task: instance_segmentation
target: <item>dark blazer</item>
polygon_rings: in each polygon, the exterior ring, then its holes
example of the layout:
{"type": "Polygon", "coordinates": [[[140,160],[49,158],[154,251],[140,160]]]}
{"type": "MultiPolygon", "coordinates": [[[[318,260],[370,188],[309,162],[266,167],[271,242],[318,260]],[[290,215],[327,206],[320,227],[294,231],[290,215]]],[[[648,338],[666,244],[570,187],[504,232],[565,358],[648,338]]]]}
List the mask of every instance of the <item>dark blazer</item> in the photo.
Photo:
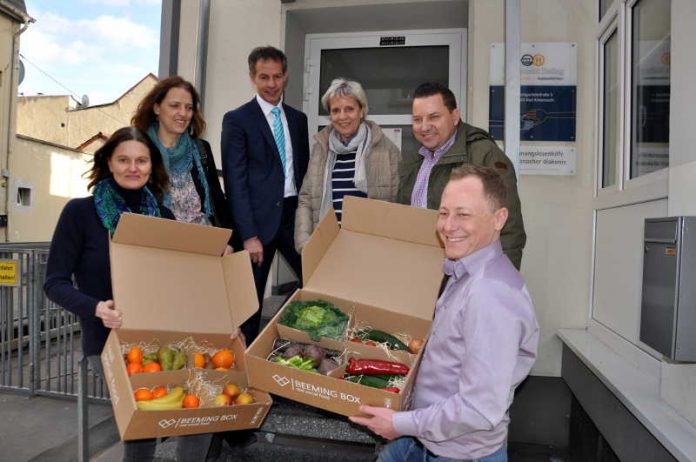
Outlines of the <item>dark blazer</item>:
{"type": "MultiPolygon", "coordinates": [[[[255,97],[249,102],[236,109],[225,114],[223,119],[221,145],[224,183],[236,235],[242,242],[255,236],[259,238],[264,245],[274,240],[281,221],[284,193],[284,176],[278,151],[269,125],[255,97]]],[[[283,103],[292,145],[295,184],[299,193],[306,172],[309,158],[309,141],[306,115],[283,103]]]]}

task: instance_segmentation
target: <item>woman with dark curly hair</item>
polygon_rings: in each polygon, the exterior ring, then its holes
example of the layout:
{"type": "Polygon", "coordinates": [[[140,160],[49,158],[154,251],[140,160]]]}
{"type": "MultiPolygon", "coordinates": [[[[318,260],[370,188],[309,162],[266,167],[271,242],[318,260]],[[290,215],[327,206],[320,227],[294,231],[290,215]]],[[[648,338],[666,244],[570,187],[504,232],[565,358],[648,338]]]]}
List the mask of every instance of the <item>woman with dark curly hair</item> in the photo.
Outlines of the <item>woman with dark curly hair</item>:
{"type": "MultiPolygon", "coordinates": [[[[133,127],[125,127],[116,131],[95,154],[93,165],[88,175],[92,196],[70,200],[64,208],[56,226],[50,248],[44,289],[49,299],[78,316],[81,324],[82,350],[92,368],[102,375],[100,355],[110,330],[121,326],[122,314],[113,303],[109,254],[109,238],[114,232],[122,213],[129,212],[174,220],[174,214],[160,203],[169,186],[169,179],[159,150],[145,133],[133,127]]],[[[124,461],[153,460],[156,439],[124,442],[124,461]]]]}

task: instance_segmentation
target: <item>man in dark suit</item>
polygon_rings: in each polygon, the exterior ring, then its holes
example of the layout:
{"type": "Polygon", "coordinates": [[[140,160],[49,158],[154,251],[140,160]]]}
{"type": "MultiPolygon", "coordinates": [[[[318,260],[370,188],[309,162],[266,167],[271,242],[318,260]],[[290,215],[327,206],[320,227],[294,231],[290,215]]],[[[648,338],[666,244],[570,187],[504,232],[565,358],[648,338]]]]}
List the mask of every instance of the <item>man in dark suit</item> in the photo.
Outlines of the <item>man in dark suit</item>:
{"type": "MultiPolygon", "coordinates": [[[[280,251],[301,281],[301,260],[294,247],[294,229],[297,195],[306,172],[309,156],[307,115],[281,102],[288,78],[286,55],[280,50],[269,46],[253,49],[248,58],[250,78],[257,91],[256,97],[240,107],[225,114],[222,127],[222,161],[225,187],[234,225],[237,246],[249,251],[253,267],[257,294],[261,305],[270,267],[276,250],[280,251]]],[[[258,335],[261,314],[260,310],[241,327],[248,344],[258,335]]]]}

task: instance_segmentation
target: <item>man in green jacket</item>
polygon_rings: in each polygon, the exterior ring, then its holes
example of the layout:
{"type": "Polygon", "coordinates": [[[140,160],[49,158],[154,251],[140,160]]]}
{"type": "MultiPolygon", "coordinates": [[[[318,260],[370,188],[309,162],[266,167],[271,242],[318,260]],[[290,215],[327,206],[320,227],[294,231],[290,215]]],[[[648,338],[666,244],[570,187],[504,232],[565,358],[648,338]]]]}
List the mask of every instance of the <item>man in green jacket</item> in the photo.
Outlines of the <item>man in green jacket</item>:
{"type": "Polygon", "coordinates": [[[507,208],[509,212],[509,217],[501,233],[500,239],[504,251],[516,268],[520,268],[523,250],[526,240],[515,173],[512,162],[497,146],[489,134],[485,131],[462,122],[454,95],[449,88],[438,83],[423,83],[415,89],[412,110],[412,127],[415,138],[423,145],[417,153],[402,153],[402,160],[400,166],[400,183],[396,201],[401,203],[424,208],[438,209],[442,193],[449,180],[451,170],[461,165],[470,164],[495,168],[502,177],[508,192],[507,208]]]}

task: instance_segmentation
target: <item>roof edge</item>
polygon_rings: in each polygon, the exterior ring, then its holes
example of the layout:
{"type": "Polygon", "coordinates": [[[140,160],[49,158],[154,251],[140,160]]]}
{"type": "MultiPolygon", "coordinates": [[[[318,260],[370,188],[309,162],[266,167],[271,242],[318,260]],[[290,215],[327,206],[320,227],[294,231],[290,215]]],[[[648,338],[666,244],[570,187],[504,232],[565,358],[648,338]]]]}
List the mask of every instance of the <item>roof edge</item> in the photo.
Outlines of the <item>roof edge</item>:
{"type": "Polygon", "coordinates": [[[16,7],[4,1],[0,1],[0,12],[4,13],[19,22],[24,24],[29,23],[35,22],[35,19],[26,13],[26,11],[16,7]]]}

